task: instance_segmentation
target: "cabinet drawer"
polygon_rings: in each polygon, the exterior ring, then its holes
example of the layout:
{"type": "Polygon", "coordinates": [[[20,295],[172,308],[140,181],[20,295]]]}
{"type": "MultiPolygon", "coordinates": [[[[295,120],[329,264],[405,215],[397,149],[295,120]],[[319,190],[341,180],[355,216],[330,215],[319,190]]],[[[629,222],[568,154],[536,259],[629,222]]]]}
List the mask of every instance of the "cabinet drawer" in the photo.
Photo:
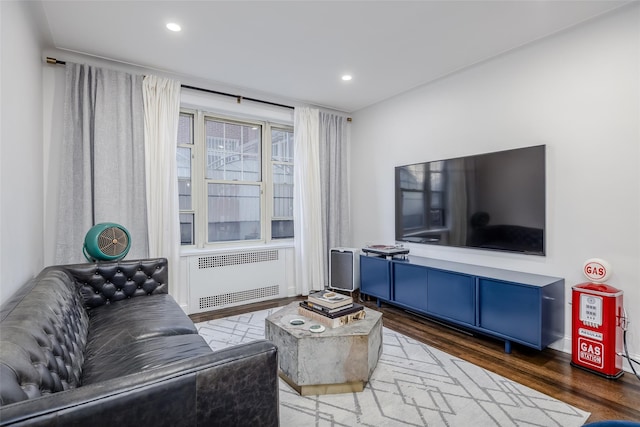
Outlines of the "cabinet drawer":
{"type": "Polygon", "coordinates": [[[539,288],[485,279],[480,279],[478,288],[479,296],[479,327],[489,330],[538,347],[540,346],[541,326],[540,297],[539,288]]]}
{"type": "Polygon", "coordinates": [[[406,264],[394,263],[394,301],[399,303],[422,311],[427,309],[427,287],[428,269],[406,264]]]}
{"type": "Polygon", "coordinates": [[[472,325],[475,325],[475,279],[471,276],[434,270],[428,270],[427,311],[434,314],[472,325]]]}
{"type": "Polygon", "coordinates": [[[360,256],[360,287],[363,294],[379,298],[387,301],[391,299],[391,276],[390,271],[391,269],[389,261],[383,258],[360,256]]]}

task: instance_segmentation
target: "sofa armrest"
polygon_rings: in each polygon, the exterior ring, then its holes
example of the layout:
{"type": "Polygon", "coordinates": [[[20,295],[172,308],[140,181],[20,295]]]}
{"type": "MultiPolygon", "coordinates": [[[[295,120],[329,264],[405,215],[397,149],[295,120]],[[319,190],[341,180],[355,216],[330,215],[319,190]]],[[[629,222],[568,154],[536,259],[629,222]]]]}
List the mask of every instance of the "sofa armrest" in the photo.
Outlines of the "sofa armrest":
{"type": "Polygon", "coordinates": [[[197,425],[216,426],[279,426],[279,398],[277,349],[270,341],[261,340],[221,350],[208,355],[188,359],[156,369],[0,407],[0,426],[7,426],[116,426],[120,427],[145,425],[162,426],[193,426],[197,425]]]}
{"type": "Polygon", "coordinates": [[[117,301],[140,296],[168,293],[168,261],[164,258],[150,258],[152,259],[124,260],[109,262],[87,263],[61,266],[75,281],[87,309],[93,308],[117,301]]]}

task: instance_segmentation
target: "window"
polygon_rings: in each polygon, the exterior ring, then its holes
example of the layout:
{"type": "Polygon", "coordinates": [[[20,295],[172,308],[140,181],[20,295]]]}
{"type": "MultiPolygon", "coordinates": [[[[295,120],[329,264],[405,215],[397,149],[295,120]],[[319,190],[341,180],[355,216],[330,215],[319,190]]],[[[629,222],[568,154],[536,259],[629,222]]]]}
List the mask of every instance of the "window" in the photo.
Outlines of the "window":
{"type": "Polygon", "coordinates": [[[193,145],[194,140],[193,135],[193,116],[188,114],[180,114],[178,128],[177,148],[178,190],[180,216],[179,214],[180,225],[181,245],[193,245],[195,241],[194,217],[195,213],[193,206],[192,195],[192,171],[193,145]]]}
{"type": "Polygon", "coordinates": [[[248,241],[265,241],[293,238],[293,129],[265,122],[238,121],[209,115],[199,111],[191,112],[184,111],[180,116],[177,153],[179,183],[181,244],[202,247],[206,245],[248,241]]]}
{"type": "Polygon", "coordinates": [[[293,221],[293,131],[289,129],[285,129],[271,128],[271,162],[273,193],[273,208],[271,224],[271,233],[273,239],[291,238],[294,236],[293,221]]]}
{"type": "Polygon", "coordinates": [[[222,121],[204,117],[206,161],[205,174],[207,204],[206,208],[207,222],[207,243],[216,243],[229,241],[262,240],[261,214],[262,175],[261,148],[262,144],[262,127],[257,125],[249,125],[222,121]]]}

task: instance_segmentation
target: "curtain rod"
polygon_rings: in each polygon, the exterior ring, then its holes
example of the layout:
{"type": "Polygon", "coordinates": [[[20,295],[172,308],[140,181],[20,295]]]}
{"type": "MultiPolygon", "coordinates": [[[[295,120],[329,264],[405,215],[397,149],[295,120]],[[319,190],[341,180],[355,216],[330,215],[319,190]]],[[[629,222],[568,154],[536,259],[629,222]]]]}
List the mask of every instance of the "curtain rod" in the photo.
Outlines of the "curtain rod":
{"type": "MultiPolygon", "coordinates": [[[[240,104],[242,100],[246,100],[265,104],[290,109],[294,109],[295,107],[287,105],[272,102],[248,97],[244,97],[240,95],[236,95],[228,93],[207,89],[197,87],[188,85],[181,84],[181,88],[191,89],[223,96],[226,96],[236,98],[238,104],[240,104]]],[[[56,64],[65,65],[67,62],[50,57],[46,57],[46,62],[49,64],[56,64]]],[[[352,118],[348,116],[347,121],[351,123],[352,118]]]]}
{"type": "Polygon", "coordinates": [[[236,98],[238,105],[244,100],[261,103],[274,106],[291,109],[294,109],[295,107],[287,105],[272,102],[239,95],[236,95],[224,92],[201,88],[193,86],[181,84],[182,89],[183,88],[195,90],[214,94],[224,96],[236,98]]]}
{"type": "MultiPolygon", "coordinates": [[[[236,99],[238,104],[239,104],[244,100],[261,103],[284,108],[293,109],[295,108],[292,106],[286,105],[272,102],[244,96],[231,94],[229,93],[212,90],[183,84],[181,84],[181,88],[196,90],[223,96],[232,97],[236,99]]],[[[46,62],[49,64],[54,64],[65,65],[67,62],[50,57],[46,57],[46,62]]]]}
{"type": "Polygon", "coordinates": [[[51,57],[46,57],[46,62],[49,64],[56,64],[65,65],[66,63],[65,61],[61,61],[51,57]]]}

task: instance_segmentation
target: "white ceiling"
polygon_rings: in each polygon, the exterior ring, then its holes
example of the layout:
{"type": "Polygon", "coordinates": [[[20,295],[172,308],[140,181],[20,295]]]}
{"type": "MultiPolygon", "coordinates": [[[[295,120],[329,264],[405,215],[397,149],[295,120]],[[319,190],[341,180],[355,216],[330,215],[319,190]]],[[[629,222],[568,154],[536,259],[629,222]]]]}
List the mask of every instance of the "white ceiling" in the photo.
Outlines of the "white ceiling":
{"type": "Polygon", "coordinates": [[[629,2],[585,0],[561,1],[480,1],[135,1],[66,1],[44,0],[43,4],[53,47],[169,72],[176,75],[182,82],[219,90],[220,85],[235,89],[234,94],[249,96],[263,95],[263,99],[286,100],[352,112],[585,21],[629,2]],[[170,20],[179,23],[183,30],[173,34],[164,27],[170,20]],[[353,75],[352,82],[343,82],[340,78],[345,72],[353,75]]]}

